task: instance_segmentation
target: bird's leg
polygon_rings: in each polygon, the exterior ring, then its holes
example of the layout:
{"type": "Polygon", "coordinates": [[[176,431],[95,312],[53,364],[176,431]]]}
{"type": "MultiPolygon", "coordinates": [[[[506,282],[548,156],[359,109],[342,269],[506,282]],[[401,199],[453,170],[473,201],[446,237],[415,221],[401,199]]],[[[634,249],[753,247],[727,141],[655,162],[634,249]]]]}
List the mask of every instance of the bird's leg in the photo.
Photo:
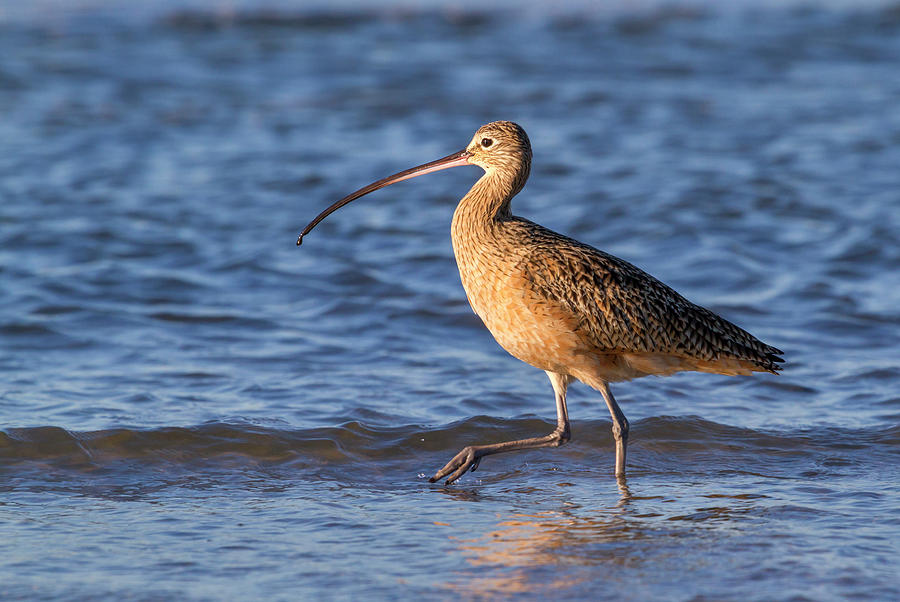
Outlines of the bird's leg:
{"type": "Polygon", "coordinates": [[[566,392],[570,377],[566,375],[547,371],[556,395],[557,417],[557,426],[552,433],[546,436],[517,440],[485,445],[468,446],[463,449],[429,480],[433,483],[448,475],[447,484],[453,483],[469,470],[476,470],[482,458],[489,455],[516,450],[549,447],[558,447],[569,441],[571,436],[566,404],[566,392]]]}
{"type": "Polygon", "coordinates": [[[602,382],[602,385],[599,389],[605,400],[610,412],[612,419],[612,430],[616,444],[616,462],[615,473],[617,477],[623,477],[625,473],[626,449],[629,430],[629,424],[627,419],[615,400],[609,387],[606,382],[602,382]]]}

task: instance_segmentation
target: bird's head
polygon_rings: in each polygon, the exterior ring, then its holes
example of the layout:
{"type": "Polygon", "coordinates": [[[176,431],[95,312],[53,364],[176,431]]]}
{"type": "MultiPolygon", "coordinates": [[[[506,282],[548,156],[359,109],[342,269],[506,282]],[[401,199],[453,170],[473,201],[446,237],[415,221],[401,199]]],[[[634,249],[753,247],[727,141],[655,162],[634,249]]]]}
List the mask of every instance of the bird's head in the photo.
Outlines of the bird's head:
{"type": "Polygon", "coordinates": [[[465,150],[469,155],[468,162],[481,167],[486,170],[499,168],[518,169],[523,163],[530,164],[532,152],[529,139],[523,128],[517,124],[509,121],[496,121],[484,125],[479,128],[465,150]]]}

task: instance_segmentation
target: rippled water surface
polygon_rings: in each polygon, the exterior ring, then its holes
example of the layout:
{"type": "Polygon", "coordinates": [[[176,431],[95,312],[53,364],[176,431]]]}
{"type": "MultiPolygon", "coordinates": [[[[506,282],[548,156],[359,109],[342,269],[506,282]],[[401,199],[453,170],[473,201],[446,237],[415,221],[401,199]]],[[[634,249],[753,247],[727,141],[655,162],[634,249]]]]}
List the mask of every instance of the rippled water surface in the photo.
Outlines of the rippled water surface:
{"type": "Polygon", "coordinates": [[[437,11],[406,4],[309,8],[289,1],[262,8],[212,2],[30,7],[4,1],[0,13],[0,599],[298,599],[541,597],[642,599],[887,600],[900,598],[900,395],[900,10],[882,3],[713,10],[701,4],[595,10],[579,4],[514,11],[467,4],[437,11]],[[462,168],[390,187],[336,213],[296,248],[297,231],[330,202],[377,178],[460,149],[479,125],[492,119],[514,119],[528,130],[536,155],[530,183],[513,204],[517,213],[623,257],[786,352],[784,374],[735,378],[694,373],[618,384],[613,389],[632,425],[628,481],[617,485],[608,411],[596,391],[575,385],[569,395],[574,440],[563,448],[493,456],[453,486],[431,485],[426,479],[464,445],[546,434],[556,422],[552,391],[543,373],[504,354],[466,304],[448,240],[451,211],[480,172],[462,168]]]}

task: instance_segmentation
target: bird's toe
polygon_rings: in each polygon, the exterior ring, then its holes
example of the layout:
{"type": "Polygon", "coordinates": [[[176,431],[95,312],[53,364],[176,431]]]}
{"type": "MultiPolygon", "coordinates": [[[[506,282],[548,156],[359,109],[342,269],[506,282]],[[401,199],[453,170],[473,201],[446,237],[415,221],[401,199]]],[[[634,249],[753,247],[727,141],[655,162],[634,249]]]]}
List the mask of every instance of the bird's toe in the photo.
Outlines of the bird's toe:
{"type": "Polygon", "coordinates": [[[470,446],[462,450],[456,455],[441,469],[432,477],[428,481],[432,483],[436,482],[448,475],[446,484],[451,484],[457,480],[469,470],[475,470],[480,462],[480,458],[476,454],[474,449],[470,446]]]}

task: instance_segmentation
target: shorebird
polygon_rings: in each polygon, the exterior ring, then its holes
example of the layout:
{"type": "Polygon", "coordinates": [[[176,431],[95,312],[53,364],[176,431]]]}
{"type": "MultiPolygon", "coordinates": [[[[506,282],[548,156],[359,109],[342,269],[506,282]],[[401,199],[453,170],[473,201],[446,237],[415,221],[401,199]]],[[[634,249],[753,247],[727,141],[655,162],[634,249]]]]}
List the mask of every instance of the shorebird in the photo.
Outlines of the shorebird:
{"type": "Polygon", "coordinates": [[[651,375],[669,375],[683,370],[743,376],[755,372],[778,373],[782,352],[707,309],[690,302],[674,290],[628,262],[510,213],[510,200],[523,189],[530,172],[532,153],[529,139],[520,125],[507,121],[496,121],[480,127],[464,150],[381,179],[341,199],[323,211],[298,235],[297,244],[326,216],[363,195],[404,180],[457,166],[476,165],[485,172],[458,204],[451,222],[452,244],[462,283],[471,306],[497,341],[510,355],[547,372],[556,396],[557,427],[547,436],[465,447],[430,479],[431,483],[447,477],[448,485],[478,466],[484,456],[515,450],[562,446],[571,436],[566,400],[567,386],[576,379],[600,392],[609,409],[616,449],[615,476],[624,480],[629,423],[612,394],[609,383],[651,375]]]}

